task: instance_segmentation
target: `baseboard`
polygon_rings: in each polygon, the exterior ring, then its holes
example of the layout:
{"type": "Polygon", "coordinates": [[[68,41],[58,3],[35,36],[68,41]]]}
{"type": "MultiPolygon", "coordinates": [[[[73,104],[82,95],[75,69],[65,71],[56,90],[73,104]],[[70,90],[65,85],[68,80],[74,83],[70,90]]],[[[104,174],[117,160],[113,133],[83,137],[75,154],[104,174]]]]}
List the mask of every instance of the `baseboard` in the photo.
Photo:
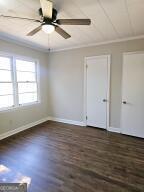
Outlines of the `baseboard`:
{"type": "MultiPolygon", "coordinates": [[[[65,119],[57,118],[49,116],[49,117],[44,118],[39,120],[35,122],[30,123],[28,124],[15,129],[7,132],[0,135],[0,140],[1,140],[8,137],[18,133],[22,131],[26,130],[35,126],[42,123],[47,121],[49,120],[63,123],[75,125],[81,126],[85,126],[85,123],[80,121],[76,121],[65,119]]],[[[120,128],[109,127],[108,130],[108,131],[113,132],[120,133],[120,128]]]]}
{"type": "Polygon", "coordinates": [[[33,127],[44,122],[48,121],[50,119],[47,117],[42,119],[41,119],[35,122],[30,123],[28,124],[15,129],[7,132],[0,135],[0,140],[1,140],[8,137],[18,133],[25,130],[33,127]]]}
{"type": "Polygon", "coordinates": [[[52,117],[49,116],[48,118],[49,120],[63,123],[75,125],[81,126],[85,126],[85,123],[80,121],[76,121],[67,119],[64,119],[52,117]]]}
{"type": "Polygon", "coordinates": [[[121,133],[120,128],[109,127],[108,130],[108,131],[117,133],[121,133]]]}

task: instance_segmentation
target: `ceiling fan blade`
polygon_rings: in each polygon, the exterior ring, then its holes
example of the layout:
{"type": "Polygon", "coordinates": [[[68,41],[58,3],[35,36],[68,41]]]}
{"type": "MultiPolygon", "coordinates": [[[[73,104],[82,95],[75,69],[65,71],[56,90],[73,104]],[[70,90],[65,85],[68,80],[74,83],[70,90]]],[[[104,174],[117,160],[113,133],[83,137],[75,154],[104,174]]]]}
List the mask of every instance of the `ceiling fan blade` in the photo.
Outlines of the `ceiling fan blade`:
{"type": "Polygon", "coordinates": [[[51,19],[52,18],[53,4],[51,1],[47,0],[40,0],[42,10],[43,16],[51,19]]]}
{"type": "Polygon", "coordinates": [[[42,26],[40,26],[36,28],[27,34],[27,36],[32,36],[38,32],[42,29],[42,26]]]}
{"type": "Polygon", "coordinates": [[[36,22],[40,22],[42,21],[30,18],[20,17],[12,16],[4,15],[0,15],[0,17],[8,18],[12,19],[16,19],[27,20],[36,22]]]}
{"type": "Polygon", "coordinates": [[[55,26],[55,31],[64,38],[67,39],[71,37],[68,33],[58,26],[55,26]]]}
{"type": "Polygon", "coordinates": [[[90,25],[91,24],[91,20],[89,19],[58,19],[56,22],[57,24],[62,25],[90,25]]]}

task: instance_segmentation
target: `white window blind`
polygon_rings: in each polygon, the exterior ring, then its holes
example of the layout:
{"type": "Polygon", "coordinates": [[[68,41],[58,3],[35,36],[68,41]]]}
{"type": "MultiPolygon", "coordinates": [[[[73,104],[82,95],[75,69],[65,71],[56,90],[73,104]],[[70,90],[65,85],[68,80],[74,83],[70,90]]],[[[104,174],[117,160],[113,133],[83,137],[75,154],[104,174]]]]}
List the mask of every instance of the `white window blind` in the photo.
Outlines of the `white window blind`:
{"type": "Polygon", "coordinates": [[[38,96],[39,98],[38,91],[38,82],[37,63],[38,62],[19,59],[11,58],[0,56],[0,110],[3,110],[3,108],[8,108],[17,107],[21,105],[29,104],[38,102],[38,96]]]}
{"type": "Polygon", "coordinates": [[[38,100],[37,89],[37,73],[36,66],[35,62],[24,61],[22,60],[17,59],[16,62],[17,79],[18,87],[18,92],[19,104],[23,104],[27,103],[36,102],[38,100]]]}
{"type": "Polygon", "coordinates": [[[4,108],[11,107],[14,105],[13,86],[12,77],[12,71],[11,58],[5,57],[1,57],[0,55],[0,108],[4,108]]]}

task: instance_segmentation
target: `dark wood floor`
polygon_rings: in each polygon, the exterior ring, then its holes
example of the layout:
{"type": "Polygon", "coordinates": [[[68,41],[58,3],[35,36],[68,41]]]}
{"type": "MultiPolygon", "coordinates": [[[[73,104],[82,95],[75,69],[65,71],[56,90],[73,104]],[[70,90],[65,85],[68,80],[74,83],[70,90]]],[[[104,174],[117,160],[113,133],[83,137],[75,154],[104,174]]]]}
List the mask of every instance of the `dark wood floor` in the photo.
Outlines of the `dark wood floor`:
{"type": "Polygon", "coordinates": [[[144,192],[144,140],[113,133],[109,133],[103,130],[94,128],[74,126],[55,122],[47,122],[28,130],[8,138],[4,140],[0,141],[0,182],[26,182],[30,183],[28,191],[31,192],[144,192]]]}

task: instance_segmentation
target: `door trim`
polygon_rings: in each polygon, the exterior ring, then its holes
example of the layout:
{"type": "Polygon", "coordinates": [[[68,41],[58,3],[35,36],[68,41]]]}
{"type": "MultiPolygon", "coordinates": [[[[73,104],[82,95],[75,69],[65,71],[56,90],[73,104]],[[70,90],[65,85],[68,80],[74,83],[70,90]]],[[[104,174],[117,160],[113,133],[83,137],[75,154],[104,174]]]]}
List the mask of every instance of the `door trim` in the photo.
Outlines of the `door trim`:
{"type": "Polygon", "coordinates": [[[106,115],[107,113],[106,126],[106,130],[110,129],[109,128],[110,116],[110,77],[111,73],[110,75],[111,61],[111,55],[99,55],[97,56],[85,57],[84,60],[84,108],[83,119],[85,126],[87,126],[87,122],[86,118],[87,112],[87,96],[86,98],[87,92],[87,67],[86,63],[87,65],[87,61],[88,59],[92,59],[97,58],[95,59],[102,57],[106,57],[108,62],[108,83],[107,98],[106,97],[107,101],[107,108],[106,115]]]}

